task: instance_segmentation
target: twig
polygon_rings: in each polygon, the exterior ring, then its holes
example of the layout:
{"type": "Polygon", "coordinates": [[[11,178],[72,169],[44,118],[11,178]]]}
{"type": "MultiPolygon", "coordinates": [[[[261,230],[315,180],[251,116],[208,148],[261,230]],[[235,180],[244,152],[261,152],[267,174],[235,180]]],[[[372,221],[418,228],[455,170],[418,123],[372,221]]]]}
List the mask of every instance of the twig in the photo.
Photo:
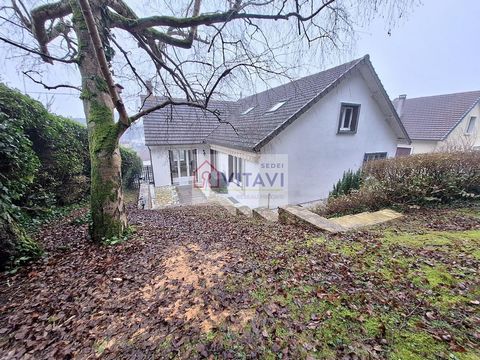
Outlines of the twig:
{"type": "Polygon", "coordinates": [[[29,78],[34,82],[43,86],[45,89],[50,90],[54,90],[60,88],[69,88],[74,89],[80,91],[82,91],[80,87],[75,86],[66,84],[62,84],[51,86],[47,85],[41,81],[34,78],[29,74],[32,73],[40,74],[36,71],[32,70],[27,70],[29,71],[23,71],[22,73],[29,78]]]}
{"type": "Polygon", "coordinates": [[[0,40],[5,42],[16,47],[26,51],[32,53],[39,55],[43,58],[43,57],[56,61],[69,64],[79,62],[75,59],[63,59],[55,57],[52,56],[34,49],[28,47],[19,43],[17,43],[9,39],[0,36],[0,40]]]}

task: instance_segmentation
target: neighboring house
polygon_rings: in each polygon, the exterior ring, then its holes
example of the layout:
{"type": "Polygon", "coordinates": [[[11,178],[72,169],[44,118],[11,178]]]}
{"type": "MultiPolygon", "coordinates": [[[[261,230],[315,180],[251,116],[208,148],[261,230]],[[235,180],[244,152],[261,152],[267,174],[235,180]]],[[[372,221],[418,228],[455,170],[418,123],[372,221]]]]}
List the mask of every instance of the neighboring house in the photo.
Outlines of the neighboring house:
{"type": "Polygon", "coordinates": [[[397,152],[399,156],[412,154],[454,150],[480,149],[480,91],[473,91],[451,94],[407,99],[406,95],[402,95],[393,101],[395,107],[412,141],[411,145],[399,144],[397,152]]]}
{"type": "MultiPolygon", "coordinates": [[[[236,101],[210,101],[208,110],[216,110],[218,114],[186,106],[170,106],[154,112],[144,117],[145,141],[150,150],[155,186],[195,183],[204,184],[204,170],[222,172],[228,180],[228,195],[251,207],[267,206],[271,208],[289,203],[305,203],[326,198],[333,186],[347,169],[358,169],[364,161],[394,156],[398,142],[410,143],[408,136],[367,55],[362,58],[236,101]]],[[[162,99],[151,97],[146,99],[146,108],[155,104],[162,99]]]]}
{"type": "Polygon", "coordinates": [[[144,132],[142,119],[131,125],[123,134],[120,139],[120,145],[133,149],[142,160],[145,166],[150,165],[150,153],[148,149],[145,145],[144,132]]]}

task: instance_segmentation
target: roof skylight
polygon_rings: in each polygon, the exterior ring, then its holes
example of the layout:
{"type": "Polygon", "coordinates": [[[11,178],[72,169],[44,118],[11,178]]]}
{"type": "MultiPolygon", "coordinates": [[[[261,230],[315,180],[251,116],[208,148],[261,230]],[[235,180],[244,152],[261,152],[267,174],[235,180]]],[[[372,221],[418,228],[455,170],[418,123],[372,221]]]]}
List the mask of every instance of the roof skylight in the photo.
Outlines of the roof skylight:
{"type": "Polygon", "coordinates": [[[245,111],[241,113],[241,115],[245,115],[251,112],[254,108],[255,107],[251,107],[245,110],[245,111]]]}
{"type": "Polygon", "coordinates": [[[281,101],[277,103],[267,111],[267,113],[276,111],[277,110],[286,103],[286,99],[285,101],[281,101]]]}

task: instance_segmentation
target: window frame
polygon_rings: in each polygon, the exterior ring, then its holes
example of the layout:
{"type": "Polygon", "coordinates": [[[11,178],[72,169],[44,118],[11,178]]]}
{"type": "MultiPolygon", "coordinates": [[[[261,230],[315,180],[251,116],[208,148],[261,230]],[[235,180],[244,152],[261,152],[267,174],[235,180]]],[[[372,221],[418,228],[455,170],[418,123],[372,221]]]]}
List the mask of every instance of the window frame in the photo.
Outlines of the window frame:
{"type": "Polygon", "coordinates": [[[401,157],[408,156],[412,155],[413,148],[411,147],[413,146],[403,145],[397,145],[397,147],[395,153],[395,157],[401,157]],[[399,149],[403,149],[408,150],[408,154],[399,154],[399,149]]]}
{"type": "Polygon", "coordinates": [[[356,103],[352,103],[342,102],[340,108],[340,112],[338,121],[338,125],[337,134],[355,134],[357,133],[360,115],[361,108],[361,104],[356,103]],[[351,117],[349,123],[350,128],[345,128],[343,127],[345,120],[345,114],[347,109],[351,109],[351,117]],[[352,129],[352,123],[356,124],[355,125],[354,129],[352,129]],[[354,117],[356,111],[356,118],[354,117]]]}
{"type": "Polygon", "coordinates": [[[228,173],[229,179],[229,181],[231,176],[231,181],[229,182],[232,182],[238,186],[242,186],[243,181],[242,180],[242,174],[244,170],[245,163],[243,158],[233,155],[229,155],[229,171],[228,169],[229,175],[228,173]]]}
{"type": "Polygon", "coordinates": [[[364,164],[369,162],[372,161],[387,159],[388,155],[388,153],[386,152],[373,152],[369,153],[365,153],[363,162],[364,164]],[[371,156],[375,156],[373,157],[379,156],[381,157],[370,159],[367,158],[371,156]]]}
{"type": "Polygon", "coordinates": [[[467,125],[467,127],[465,131],[465,135],[473,135],[477,126],[477,117],[475,116],[471,116],[467,125]]]}
{"type": "Polygon", "coordinates": [[[218,156],[218,151],[216,150],[210,149],[210,165],[213,166],[215,170],[217,170],[218,156]]]}

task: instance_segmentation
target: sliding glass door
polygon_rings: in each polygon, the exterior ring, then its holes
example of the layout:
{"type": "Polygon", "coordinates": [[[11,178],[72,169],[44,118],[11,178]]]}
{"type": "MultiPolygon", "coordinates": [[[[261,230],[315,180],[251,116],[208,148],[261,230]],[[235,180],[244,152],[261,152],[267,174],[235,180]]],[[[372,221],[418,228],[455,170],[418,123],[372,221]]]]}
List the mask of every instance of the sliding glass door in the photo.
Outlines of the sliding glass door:
{"type": "Polygon", "coordinates": [[[180,185],[187,184],[191,183],[194,172],[197,167],[197,149],[175,149],[173,150],[169,150],[170,168],[172,179],[173,185],[180,185]]]}

